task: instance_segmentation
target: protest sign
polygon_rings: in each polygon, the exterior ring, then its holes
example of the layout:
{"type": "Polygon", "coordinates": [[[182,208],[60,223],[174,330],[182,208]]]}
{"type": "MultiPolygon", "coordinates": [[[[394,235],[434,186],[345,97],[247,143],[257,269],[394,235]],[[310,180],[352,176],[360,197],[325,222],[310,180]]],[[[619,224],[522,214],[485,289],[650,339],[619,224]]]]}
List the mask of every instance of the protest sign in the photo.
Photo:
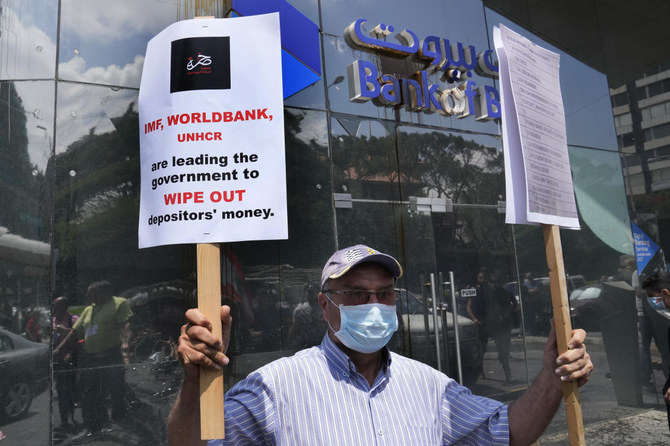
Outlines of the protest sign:
{"type": "Polygon", "coordinates": [[[175,23],[154,37],[148,44],[139,95],[141,170],[141,192],[138,237],[140,248],[170,244],[282,239],[288,238],[280,36],[278,13],[238,18],[187,20],[175,23]]]}
{"type": "Polygon", "coordinates": [[[559,79],[559,55],[534,44],[524,37],[501,25],[494,30],[494,42],[498,56],[500,77],[501,112],[504,128],[503,135],[506,181],[506,222],[522,224],[554,224],[568,228],[579,228],[577,211],[569,161],[564,111],[559,79]]]}
{"type": "MultiPolygon", "coordinates": [[[[549,273],[554,320],[559,354],[566,352],[572,331],[567,293],[566,277],[560,240],[559,226],[578,230],[579,224],[568,154],[565,118],[559,80],[559,55],[536,45],[526,38],[501,25],[494,28],[494,43],[499,63],[502,127],[506,183],[506,222],[520,224],[541,224],[545,242],[545,251],[549,273]]],[[[563,382],[563,389],[567,416],[569,440],[572,446],[585,444],[582,415],[577,382],[563,382]]]]}
{"type": "MultiPolygon", "coordinates": [[[[183,243],[197,243],[198,308],[211,323],[213,335],[222,340],[222,329],[219,310],[221,304],[220,253],[219,242],[254,240],[284,239],[288,237],[287,219],[280,35],[278,13],[223,20],[210,18],[177,22],[159,33],[148,43],[139,95],[141,188],[138,242],[140,248],[183,243]]],[[[225,437],[222,372],[202,367],[199,374],[201,439],[219,439],[225,437]]]]}

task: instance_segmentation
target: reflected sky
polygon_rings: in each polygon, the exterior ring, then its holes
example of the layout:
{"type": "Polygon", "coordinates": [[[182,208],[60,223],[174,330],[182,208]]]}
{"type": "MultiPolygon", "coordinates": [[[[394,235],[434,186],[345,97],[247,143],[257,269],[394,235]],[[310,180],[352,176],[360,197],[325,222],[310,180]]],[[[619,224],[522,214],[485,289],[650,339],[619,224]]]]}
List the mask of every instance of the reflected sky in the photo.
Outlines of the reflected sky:
{"type": "Polygon", "coordinates": [[[3,2],[0,11],[0,79],[41,79],[54,77],[56,52],[57,2],[49,0],[32,0],[28,2],[3,2]]]}
{"type": "Polygon", "coordinates": [[[26,127],[28,139],[28,153],[32,164],[36,166],[39,171],[44,171],[51,153],[53,141],[54,100],[55,88],[53,81],[24,81],[13,83],[21,100],[26,119],[26,127]]]}
{"type": "Polygon", "coordinates": [[[168,25],[176,21],[179,9],[178,4],[183,2],[168,2],[157,0],[146,0],[139,2],[132,0],[116,0],[112,2],[105,0],[73,0],[62,3],[59,63],[60,78],[81,81],[133,87],[139,87],[146,45],[149,40],[168,25]]]}
{"type": "Polygon", "coordinates": [[[133,89],[123,89],[82,84],[60,83],[58,91],[58,114],[57,125],[56,154],[64,152],[68,146],[82,137],[89,134],[96,135],[116,131],[112,119],[121,116],[128,110],[137,111],[137,97],[138,91],[133,89]]]}
{"type": "Polygon", "coordinates": [[[618,152],[569,147],[570,161],[573,177],[576,200],[582,220],[602,241],[613,249],[623,254],[633,254],[633,241],[620,159],[618,152]]]}

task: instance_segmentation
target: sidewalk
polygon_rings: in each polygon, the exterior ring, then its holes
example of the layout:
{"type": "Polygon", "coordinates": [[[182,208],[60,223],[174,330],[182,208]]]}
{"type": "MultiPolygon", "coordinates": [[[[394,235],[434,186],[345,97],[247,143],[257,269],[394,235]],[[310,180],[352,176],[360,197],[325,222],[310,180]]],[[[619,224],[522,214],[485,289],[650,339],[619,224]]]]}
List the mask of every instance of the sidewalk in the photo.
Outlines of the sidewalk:
{"type": "MultiPolygon", "coordinates": [[[[666,445],[670,444],[670,433],[668,427],[666,411],[653,409],[641,412],[637,414],[604,422],[596,423],[585,426],[585,443],[590,446],[637,446],[666,445]]],[[[569,439],[566,433],[541,438],[535,445],[542,446],[548,446],[569,445],[569,439]]]]}

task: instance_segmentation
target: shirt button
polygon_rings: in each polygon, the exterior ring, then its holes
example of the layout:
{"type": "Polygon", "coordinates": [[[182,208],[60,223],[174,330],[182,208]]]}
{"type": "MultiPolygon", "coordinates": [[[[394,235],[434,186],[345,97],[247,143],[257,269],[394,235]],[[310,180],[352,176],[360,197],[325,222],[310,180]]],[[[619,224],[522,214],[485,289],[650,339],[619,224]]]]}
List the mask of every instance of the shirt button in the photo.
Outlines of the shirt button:
{"type": "Polygon", "coordinates": [[[380,429],[378,432],[379,435],[383,435],[383,430],[380,429]]]}

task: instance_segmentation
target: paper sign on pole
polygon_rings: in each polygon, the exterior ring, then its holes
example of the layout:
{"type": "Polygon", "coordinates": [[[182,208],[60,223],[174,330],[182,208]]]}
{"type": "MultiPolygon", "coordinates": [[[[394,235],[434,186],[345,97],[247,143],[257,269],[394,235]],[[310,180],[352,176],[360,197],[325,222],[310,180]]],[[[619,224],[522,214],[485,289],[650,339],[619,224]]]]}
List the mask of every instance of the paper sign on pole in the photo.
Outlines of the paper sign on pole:
{"type": "Polygon", "coordinates": [[[494,28],[494,43],[499,61],[503,145],[506,179],[506,223],[529,224],[548,224],[577,229],[579,224],[568,154],[565,118],[559,79],[559,55],[534,44],[529,40],[504,26],[494,28]]]}
{"type": "MultiPolygon", "coordinates": [[[[502,127],[506,181],[507,223],[542,225],[550,282],[552,306],[559,355],[567,351],[572,331],[559,227],[579,228],[579,224],[568,155],[565,119],[559,81],[559,55],[534,44],[524,37],[501,25],[494,28],[494,42],[499,62],[502,127]]],[[[568,426],[570,446],[584,446],[585,440],[578,385],[573,381],[562,383],[568,426]]]]}
{"type": "Polygon", "coordinates": [[[170,244],[231,242],[236,241],[284,239],[288,238],[280,33],[278,13],[237,18],[186,20],[175,23],[154,37],[148,44],[139,94],[141,169],[141,193],[138,235],[140,248],[170,244]]]}

